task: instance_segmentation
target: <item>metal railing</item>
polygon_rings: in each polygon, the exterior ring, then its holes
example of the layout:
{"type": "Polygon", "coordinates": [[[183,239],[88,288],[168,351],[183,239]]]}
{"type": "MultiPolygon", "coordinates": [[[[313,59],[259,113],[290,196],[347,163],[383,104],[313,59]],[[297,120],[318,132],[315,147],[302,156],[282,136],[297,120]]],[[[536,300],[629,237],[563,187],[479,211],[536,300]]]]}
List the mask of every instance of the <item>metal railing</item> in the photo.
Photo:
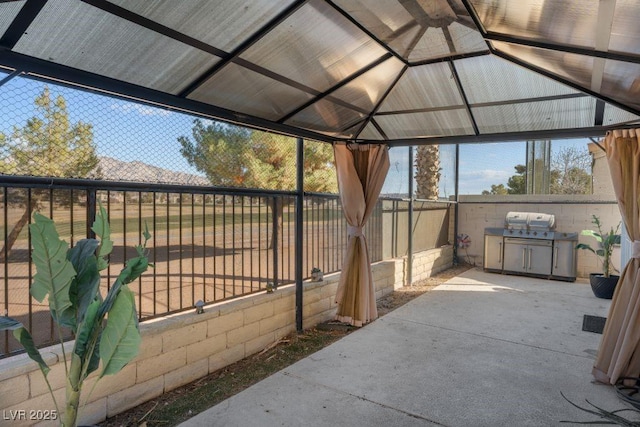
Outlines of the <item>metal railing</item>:
{"type": "MultiPolygon", "coordinates": [[[[0,245],[0,301],[2,312],[21,321],[31,331],[37,346],[47,345],[58,340],[46,302],[41,304],[31,298],[29,290],[35,270],[30,258],[31,239],[28,226],[35,210],[54,219],[61,237],[71,245],[90,235],[97,204],[101,203],[108,213],[114,245],[108,269],[104,271],[101,285],[103,296],[129,258],[135,256],[134,246],[141,243],[142,233],[147,226],[152,236],[147,245],[150,261],[155,266],[129,286],[135,294],[139,319],[144,320],[192,308],[196,301],[217,302],[265,290],[268,283],[280,284],[293,283],[295,279],[295,251],[303,250],[303,277],[308,278],[314,266],[326,273],[340,271],[347,242],[346,225],[338,195],[305,194],[303,206],[304,236],[301,249],[296,247],[294,204],[297,193],[98,181],[13,177],[5,177],[0,184],[0,245]]],[[[382,203],[377,204],[365,228],[372,262],[382,260],[382,203]]],[[[0,337],[0,357],[20,350],[20,345],[4,331],[0,337]]]]}
{"type": "MultiPolygon", "coordinates": [[[[318,268],[326,274],[340,271],[347,247],[347,223],[342,211],[339,196],[333,195],[308,193],[305,197],[304,222],[304,232],[306,239],[304,262],[303,270],[308,277],[312,268],[318,268]]],[[[382,203],[378,201],[364,228],[363,233],[367,239],[370,261],[375,262],[382,260],[382,241],[383,235],[382,218],[382,203]]]]}

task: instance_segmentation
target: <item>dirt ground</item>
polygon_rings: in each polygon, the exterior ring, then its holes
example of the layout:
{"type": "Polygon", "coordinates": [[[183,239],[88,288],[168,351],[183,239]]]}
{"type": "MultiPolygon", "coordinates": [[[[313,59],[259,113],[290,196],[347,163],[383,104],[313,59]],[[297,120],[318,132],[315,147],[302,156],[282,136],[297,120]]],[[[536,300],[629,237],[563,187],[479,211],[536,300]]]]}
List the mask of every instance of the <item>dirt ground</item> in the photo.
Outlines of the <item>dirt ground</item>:
{"type": "MultiPolygon", "coordinates": [[[[325,324],[298,334],[291,334],[256,355],[251,356],[187,385],[166,393],[161,396],[105,421],[99,425],[106,427],[164,427],[173,426],[222,401],[258,382],[272,374],[338,340],[353,331],[353,327],[330,328],[325,324]]],[[[417,282],[412,286],[399,289],[378,300],[378,312],[381,317],[415,298],[431,290],[435,287],[471,268],[469,264],[460,264],[422,281],[417,282]]]]}

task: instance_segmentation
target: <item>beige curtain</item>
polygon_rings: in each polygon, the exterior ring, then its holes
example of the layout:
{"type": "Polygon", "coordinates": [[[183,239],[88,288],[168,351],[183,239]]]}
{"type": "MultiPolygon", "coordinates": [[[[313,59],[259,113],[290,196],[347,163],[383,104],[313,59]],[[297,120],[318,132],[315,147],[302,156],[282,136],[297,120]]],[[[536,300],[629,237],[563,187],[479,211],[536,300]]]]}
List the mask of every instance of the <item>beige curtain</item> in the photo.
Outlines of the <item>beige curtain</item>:
{"type": "Polygon", "coordinates": [[[640,307],[640,198],[638,193],[640,189],[639,181],[640,177],[640,129],[609,131],[604,142],[615,193],[622,217],[628,234],[633,243],[633,252],[632,257],[622,271],[610,308],[593,371],[594,378],[601,382],[615,384],[620,377],[630,376],[635,377],[640,376],[640,307]]]}
{"type": "Polygon", "coordinates": [[[364,145],[335,143],[334,148],[335,160],[340,196],[344,214],[348,225],[348,234],[347,251],[343,264],[336,299],[338,306],[336,319],[359,327],[377,318],[376,302],[366,239],[362,230],[376,203],[390,166],[387,145],[364,145]]]}

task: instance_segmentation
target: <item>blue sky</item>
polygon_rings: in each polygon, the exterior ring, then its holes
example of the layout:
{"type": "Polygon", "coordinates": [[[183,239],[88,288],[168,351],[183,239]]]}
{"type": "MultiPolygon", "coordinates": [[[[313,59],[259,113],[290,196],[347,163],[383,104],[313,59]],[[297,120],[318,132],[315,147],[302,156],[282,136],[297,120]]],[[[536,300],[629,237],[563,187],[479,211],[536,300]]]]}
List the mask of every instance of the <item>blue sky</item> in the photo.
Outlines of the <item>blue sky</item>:
{"type": "MultiPolygon", "coordinates": [[[[502,184],[506,185],[508,178],[515,174],[514,166],[526,163],[526,141],[518,142],[505,142],[473,144],[464,144],[460,146],[459,187],[460,194],[480,194],[484,190],[490,190],[492,184],[502,184]]],[[[407,181],[409,162],[408,147],[398,147],[390,149],[390,159],[391,167],[382,193],[408,193],[408,187],[407,181]]],[[[440,148],[441,166],[440,197],[447,197],[454,194],[455,164],[455,145],[442,145],[440,148]]],[[[552,140],[552,156],[564,147],[569,147],[573,146],[586,151],[589,139],[552,140]]]]}
{"type": "MultiPolygon", "coordinates": [[[[73,124],[79,121],[92,124],[98,155],[112,157],[126,161],[137,160],[163,168],[197,174],[180,153],[180,145],[176,139],[182,135],[189,136],[194,118],[188,115],[105,96],[99,96],[73,89],[48,84],[53,95],[61,95],[65,98],[70,119],[73,124]]],[[[35,98],[42,93],[44,83],[19,77],[11,80],[0,88],[0,115],[3,119],[0,123],[0,132],[10,133],[13,126],[23,126],[28,119],[36,114],[33,103],[35,98]]]]}
{"type": "MultiPolygon", "coordinates": [[[[190,136],[194,117],[106,96],[98,96],[70,88],[48,84],[54,95],[61,95],[66,99],[71,123],[81,121],[93,124],[94,137],[99,155],[112,157],[126,161],[138,160],[158,167],[200,175],[182,156],[177,138],[182,135],[190,136]]],[[[514,165],[525,163],[525,142],[497,143],[469,144],[460,146],[459,188],[460,194],[479,194],[484,190],[489,190],[492,184],[506,184],[508,178],[514,174],[514,165]]],[[[0,132],[11,133],[12,126],[21,126],[36,113],[32,101],[42,92],[44,84],[33,80],[17,77],[0,87],[0,132]]],[[[409,154],[407,146],[390,149],[391,167],[382,193],[408,193],[409,154]]],[[[440,186],[441,198],[454,194],[455,145],[442,145],[440,150],[442,173],[440,186]]],[[[586,149],[587,140],[553,141],[552,153],[564,146],[573,145],[586,149]]],[[[0,71],[0,80],[6,75],[0,71]]]]}

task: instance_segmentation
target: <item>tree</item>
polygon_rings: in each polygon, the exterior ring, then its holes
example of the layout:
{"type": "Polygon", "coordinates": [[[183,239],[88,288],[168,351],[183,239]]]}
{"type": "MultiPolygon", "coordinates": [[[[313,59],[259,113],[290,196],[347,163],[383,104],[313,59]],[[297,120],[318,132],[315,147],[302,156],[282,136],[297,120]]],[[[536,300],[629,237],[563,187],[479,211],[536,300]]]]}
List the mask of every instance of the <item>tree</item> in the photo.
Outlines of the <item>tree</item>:
{"type": "Polygon", "coordinates": [[[205,173],[213,185],[228,186],[244,186],[247,172],[243,156],[248,147],[252,132],[249,129],[217,122],[205,126],[201,119],[195,119],[192,131],[192,140],[184,136],[180,136],[178,140],[182,146],[181,153],[191,165],[200,171],[205,173]]]}
{"type": "Polygon", "coordinates": [[[496,185],[491,185],[491,189],[490,191],[484,190],[482,191],[482,195],[504,195],[509,194],[507,188],[505,188],[504,184],[500,184],[496,185]]]}
{"type": "Polygon", "coordinates": [[[510,177],[507,182],[507,194],[526,194],[526,165],[517,165],[514,167],[516,174],[510,177]]]}
{"type": "MultiPolygon", "coordinates": [[[[37,115],[29,119],[23,127],[14,127],[10,136],[0,133],[0,152],[3,156],[0,166],[0,174],[54,177],[81,178],[90,176],[99,177],[98,159],[94,142],[92,125],[79,121],[74,124],[70,122],[65,100],[61,95],[53,97],[47,86],[35,100],[37,115]]],[[[24,203],[25,211],[7,237],[4,248],[0,252],[0,261],[4,261],[4,255],[10,251],[22,230],[29,220],[33,211],[40,207],[41,198],[34,194],[30,204],[24,203]]]]}
{"type": "Polygon", "coordinates": [[[589,172],[591,169],[591,158],[586,150],[580,150],[575,147],[564,147],[552,158],[551,167],[552,167],[551,194],[591,194],[592,190],[592,178],[589,172]]]}
{"type": "MultiPolygon", "coordinates": [[[[255,188],[278,190],[294,190],[296,186],[296,145],[291,138],[271,133],[260,132],[232,125],[216,122],[206,125],[199,119],[195,119],[191,138],[184,136],[177,138],[181,145],[181,153],[191,165],[205,174],[213,185],[255,188]]],[[[304,143],[304,156],[305,190],[317,192],[337,192],[337,178],[332,168],[333,152],[331,145],[322,143],[304,143]]],[[[268,204],[276,218],[279,228],[284,208],[283,198],[277,197],[268,204]]],[[[273,248],[273,234],[269,247],[273,248]]],[[[278,230],[274,230],[274,236],[278,230]]]]}
{"type": "MultiPolygon", "coordinates": [[[[506,194],[524,194],[533,191],[554,194],[590,194],[592,190],[591,163],[591,158],[587,152],[576,147],[563,147],[551,158],[550,165],[545,166],[549,169],[545,172],[543,159],[536,159],[530,163],[530,168],[536,171],[529,174],[529,179],[535,179],[534,183],[529,183],[531,188],[527,191],[527,165],[518,165],[514,166],[516,174],[510,177],[507,182],[506,194]]],[[[491,185],[491,191],[485,190],[481,194],[505,194],[501,193],[503,185],[491,185]]]]}
{"type": "Polygon", "coordinates": [[[481,194],[484,195],[495,195],[518,194],[526,194],[526,165],[517,165],[514,167],[516,174],[508,178],[506,187],[502,184],[492,184],[490,190],[483,190],[481,194]]]}
{"type": "Polygon", "coordinates": [[[420,199],[437,200],[439,195],[439,182],[441,174],[439,147],[438,145],[424,145],[418,147],[415,160],[416,172],[415,176],[417,185],[416,197],[420,199]]]}

